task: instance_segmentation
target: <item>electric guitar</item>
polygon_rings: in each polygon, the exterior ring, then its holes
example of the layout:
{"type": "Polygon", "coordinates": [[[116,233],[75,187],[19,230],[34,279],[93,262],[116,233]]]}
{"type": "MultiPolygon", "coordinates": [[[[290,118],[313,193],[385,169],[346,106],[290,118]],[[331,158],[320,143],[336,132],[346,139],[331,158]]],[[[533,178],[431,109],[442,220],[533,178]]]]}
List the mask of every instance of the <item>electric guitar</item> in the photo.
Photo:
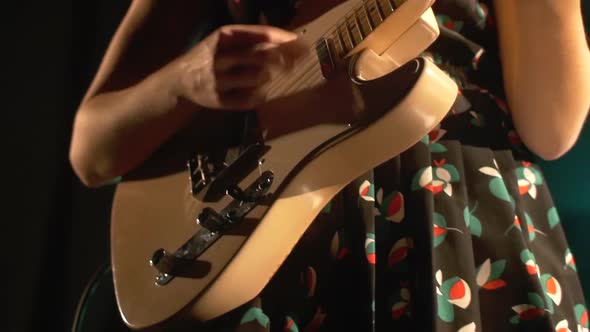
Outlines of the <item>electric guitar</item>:
{"type": "Polygon", "coordinates": [[[132,328],[152,327],[178,317],[200,321],[208,321],[232,310],[254,298],[263,289],[323,207],[345,186],[363,173],[408,149],[434,128],[451,108],[457,95],[457,85],[429,60],[419,56],[438,36],[439,30],[431,8],[433,0],[353,0],[338,4],[320,15],[302,9],[298,27],[292,29],[311,45],[309,52],[291,72],[270,82],[266,90],[270,100],[257,110],[253,140],[237,149],[214,149],[212,143],[224,140],[225,131],[200,127],[190,128],[197,139],[163,146],[161,151],[118,184],[113,202],[111,238],[113,275],[118,306],[124,321],[132,328]]]}

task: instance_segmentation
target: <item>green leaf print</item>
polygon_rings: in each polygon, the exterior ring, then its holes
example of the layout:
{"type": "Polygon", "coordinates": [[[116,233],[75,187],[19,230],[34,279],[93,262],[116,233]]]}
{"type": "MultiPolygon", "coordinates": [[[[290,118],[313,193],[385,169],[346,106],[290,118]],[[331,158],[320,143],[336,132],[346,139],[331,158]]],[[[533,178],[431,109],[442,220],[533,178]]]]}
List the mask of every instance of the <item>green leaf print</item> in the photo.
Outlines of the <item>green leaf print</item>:
{"type": "Polygon", "coordinates": [[[520,319],[518,315],[511,317],[510,322],[512,324],[517,325],[520,321],[520,319]]]}
{"type": "Polygon", "coordinates": [[[441,167],[446,170],[450,173],[451,177],[451,180],[448,182],[454,182],[459,180],[460,178],[459,173],[456,167],[450,164],[446,164],[441,167]]]}
{"type": "Polygon", "coordinates": [[[536,230],[532,220],[530,216],[525,211],[525,218],[527,226],[528,236],[530,242],[531,240],[531,242],[535,239],[536,235],[536,230]]]}
{"type": "Polygon", "coordinates": [[[437,310],[438,316],[441,320],[445,322],[450,323],[454,321],[454,309],[451,303],[449,303],[447,299],[442,295],[437,293],[437,310]]]}
{"type": "Polygon", "coordinates": [[[506,264],[506,260],[505,259],[501,259],[497,261],[493,263],[492,263],[491,267],[490,280],[495,280],[500,278],[505,269],[506,264]]]}
{"type": "Polygon", "coordinates": [[[502,178],[498,178],[496,177],[491,180],[489,184],[489,188],[492,194],[496,197],[500,199],[510,203],[514,206],[515,205],[515,201],[514,200],[509,193],[502,178]]]}
{"type": "Polygon", "coordinates": [[[529,303],[532,304],[541,309],[543,309],[545,308],[545,304],[542,297],[539,294],[535,293],[528,293],[528,295],[529,303]]]}
{"type": "Polygon", "coordinates": [[[546,292],[545,294],[545,301],[547,305],[547,309],[552,315],[554,312],[554,306],[552,301],[550,297],[546,292]]]}
{"type": "Polygon", "coordinates": [[[470,212],[468,207],[465,207],[464,212],[464,219],[467,227],[470,231],[472,235],[474,235],[478,237],[481,237],[482,229],[481,223],[479,219],[477,218],[472,214],[475,209],[475,208],[471,211],[470,212]]]}
{"type": "Polygon", "coordinates": [[[447,152],[447,149],[443,144],[439,143],[434,143],[430,145],[430,151],[434,153],[440,153],[447,152]]]}
{"type": "Polygon", "coordinates": [[[299,330],[296,323],[295,323],[294,319],[288,316],[285,319],[285,325],[283,331],[288,332],[299,332],[299,330]]]}
{"type": "Polygon", "coordinates": [[[261,308],[255,307],[251,307],[253,308],[248,309],[243,316],[240,322],[240,324],[245,324],[249,322],[256,321],[258,322],[258,324],[265,328],[267,328],[269,323],[269,317],[265,314],[264,313],[261,308]]]}
{"type": "Polygon", "coordinates": [[[574,308],[575,313],[576,317],[577,324],[584,328],[588,328],[589,326],[589,321],[588,312],[586,308],[583,304],[576,304],[574,308]]]}
{"type": "Polygon", "coordinates": [[[331,211],[333,202],[331,201],[330,200],[322,210],[321,213],[325,214],[329,214],[331,211]]]}
{"type": "Polygon", "coordinates": [[[430,139],[429,135],[426,135],[419,141],[427,145],[431,144],[430,143],[430,139]]]}
{"type": "Polygon", "coordinates": [[[421,182],[426,183],[430,183],[432,180],[432,167],[428,166],[428,167],[421,168],[415,175],[412,181],[411,189],[415,191],[418,190],[422,188],[421,182]]]}
{"type": "Polygon", "coordinates": [[[520,255],[522,262],[526,264],[527,262],[527,261],[531,260],[534,262],[535,262],[535,258],[533,253],[528,249],[523,249],[525,250],[522,250],[520,255]]]}
{"type": "Polygon", "coordinates": [[[549,223],[551,229],[552,229],[560,223],[560,218],[557,211],[556,207],[553,207],[548,210],[547,216],[549,223]]]}
{"type": "Polygon", "coordinates": [[[539,185],[543,184],[543,178],[541,172],[540,172],[533,166],[531,167],[529,167],[529,169],[535,176],[537,180],[535,184],[539,185]]]}
{"type": "Polygon", "coordinates": [[[476,281],[477,285],[487,290],[493,290],[501,288],[506,286],[506,282],[500,278],[505,268],[506,260],[499,260],[491,264],[491,261],[488,257],[476,270],[476,281]]]}

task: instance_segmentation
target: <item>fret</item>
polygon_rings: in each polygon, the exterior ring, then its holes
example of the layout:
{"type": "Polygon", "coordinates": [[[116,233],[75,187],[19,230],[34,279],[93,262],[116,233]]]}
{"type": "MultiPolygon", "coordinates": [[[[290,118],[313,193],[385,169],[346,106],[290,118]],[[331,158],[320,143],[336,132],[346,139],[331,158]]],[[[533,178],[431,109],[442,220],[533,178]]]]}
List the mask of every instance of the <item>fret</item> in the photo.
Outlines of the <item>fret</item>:
{"type": "Polygon", "coordinates": [[[326,37],[332,41],[332,49],[334,53],[338,59],[345,55],[345,50],[343,46],[342,45],[342,41],[338,37],[338,33],[334,32],[331,33],[331,34],[326,37]]]}
{"type": "Polygon", "coordinates": [[[363,39],[367,37],[375,28],[379,24],[376,24],[371,13],[371,9],[368,5],[366,1],[363,1],[361,5],[355,9],[355,13],[360,24],[362,31],[361,31],[363,39]]]}
{"type": "Polygon", "coordinates": [[[355,7],[351,16],[345,16],[343,20],[338,23],[334,32],[330,35],[332,42],[332,47],[335,54],[339,58],[344,56],[358,45],[374,30],[397,8],[396,4],[405,2],[407,0],[363,0],[359,6],[355,7]]]}
{"type": "Polygon", "coordinates": [[[363,2],[362,8],[363,7],[368,25],[369,29],[369,31],[373,31],[374,29],[374,25],[372,21],[372,18],[370,17],[369,10],[368,10],[366,2],[363,2]]]}
{"type": "Polygon", "coordinates": [[[374,0],[374,4],[378,14],[380,20],[379,24],[380,23],[384,21],[384,13],[382,12],[382,8],[380,7],[379,0],[374,0]]]}
{"type": "Polygon", "coordinates": [[[378,0],[380,7],[385,18],[386,18],[394,11],[394,7],[391,3],[391,0],[378,0]]]}
{"type": "Polygon", "coordinates": [[[387,0],[387,2],[391,10],[391,13],[395,11],[396,6],[393,4],[392,0],[387,0]]]}
{"type": "Polygon", "coordinates": [[[359,25],[358,26],[356,18],[353,14],[353,16],[346,16],[345,19],[345,24],[347,25],[347,29],[349,32],[349,36],[354,46],[355,46],[361,43],[365,37],[362,32],[359,25]]]}
{"type": "Polygon", "coordinates": [[[367,16],[366,17],[363,11],[362,15],[359,16],[359,21],[360,21],[363,34],[363,38],[365,38],[374,30],[372,24],[370,20],[367,16]]]}
{"type": "Polygon", "coordinates": [[[371,21],[374,28],[378,26],[382,23],[382,21],[379,16],[377,9],[374,6],[374,2],[370,2],[369,4],[368,2],[368,8],[371,21]]]}
{"type": "Polygon", "coordinates": [[[347,31],[347,35],[350,41],[352,46],[351,49],[355,47],[356,45],[352,32],[352,29],[348,23],[348,17],[345,17],[345,24],[344,22],[346,33],[347,31]]]}
{"type": "Polygon", "coordinates": [[[337,35],[338,39],[343,51],[343,53],[347,53],[349,50],[345,42],[341,32],[340,25],[338,25],[337,28],[337,35]]]}
{"type": "Polygon", "coordinates": [[[336,54],[336,57],[340,59],[341,58],[345,56],[347,52],[346,51],[345,47],[342,43],[342,41],[337,35],[332,34],[331,39],[334,41],[339,41],[337,42],[333,42],[334,49],[336,54]]]}
{"type": "Polygon", "coordinates": [[[366,37],[364,31],[366,31],[362,25],[360,20],[356,11],[355,10],[353,14],[355,21],[355,22],[361,41],[366,37]]]}
{"type": "Polygon", "coordinates": [[[324,44],[320,45],[316,45],[316,51],[318,58],[323,59],[328,55],[335,63],[339,63],[348,53],[358,45],[373,31],[397,8],[397,4],[404,2],[408,0],[362,0],[361,4],[355,7],[352,13],[345,17],[340,21],[335,26],[331,33],[325,35],[324,44]]]}

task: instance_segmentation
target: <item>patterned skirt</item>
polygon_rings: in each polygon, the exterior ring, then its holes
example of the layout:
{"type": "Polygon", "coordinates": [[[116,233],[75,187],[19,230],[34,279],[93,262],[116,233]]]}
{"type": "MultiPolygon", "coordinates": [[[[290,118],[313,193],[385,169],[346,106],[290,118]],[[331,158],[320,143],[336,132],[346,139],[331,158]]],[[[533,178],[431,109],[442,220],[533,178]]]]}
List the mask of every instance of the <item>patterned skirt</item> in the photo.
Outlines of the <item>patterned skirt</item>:
{"type": "MultiPolygon", "coordinates": [[[[411,331],[533,331],[588,332],[588,315],[573,257],[561,226],[561,220],[541,171],[519,142],[503,103],[487,91],[479,88],[464,88],[442,124],[410,149],[366,174],[348,186],[321,213],[307,231],[287,260],[258,298],[210,324],[211,329],[217,331],[411,331]]],[[[374,142],[374,149],[389,142],[374,142]]]]}

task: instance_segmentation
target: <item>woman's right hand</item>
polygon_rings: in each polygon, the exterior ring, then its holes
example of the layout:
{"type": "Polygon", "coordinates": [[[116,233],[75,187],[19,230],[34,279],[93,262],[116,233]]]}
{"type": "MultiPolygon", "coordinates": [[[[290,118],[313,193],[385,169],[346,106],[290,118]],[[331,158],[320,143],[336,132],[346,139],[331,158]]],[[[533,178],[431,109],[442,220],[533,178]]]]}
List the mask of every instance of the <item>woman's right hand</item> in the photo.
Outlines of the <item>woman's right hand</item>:
{"type": "Polygon", "coordinates": [[[308,49],[295,33],[269,26],[257,25],[226,25],[216,30],[178,59],[176,67],[179,71],[178,81],[178,95],[204,107],[215,109],[236,110],[246,110],[254,108],[266,101],[264,85],[275,77],[290,70],[294,64],[308,49]]]}

